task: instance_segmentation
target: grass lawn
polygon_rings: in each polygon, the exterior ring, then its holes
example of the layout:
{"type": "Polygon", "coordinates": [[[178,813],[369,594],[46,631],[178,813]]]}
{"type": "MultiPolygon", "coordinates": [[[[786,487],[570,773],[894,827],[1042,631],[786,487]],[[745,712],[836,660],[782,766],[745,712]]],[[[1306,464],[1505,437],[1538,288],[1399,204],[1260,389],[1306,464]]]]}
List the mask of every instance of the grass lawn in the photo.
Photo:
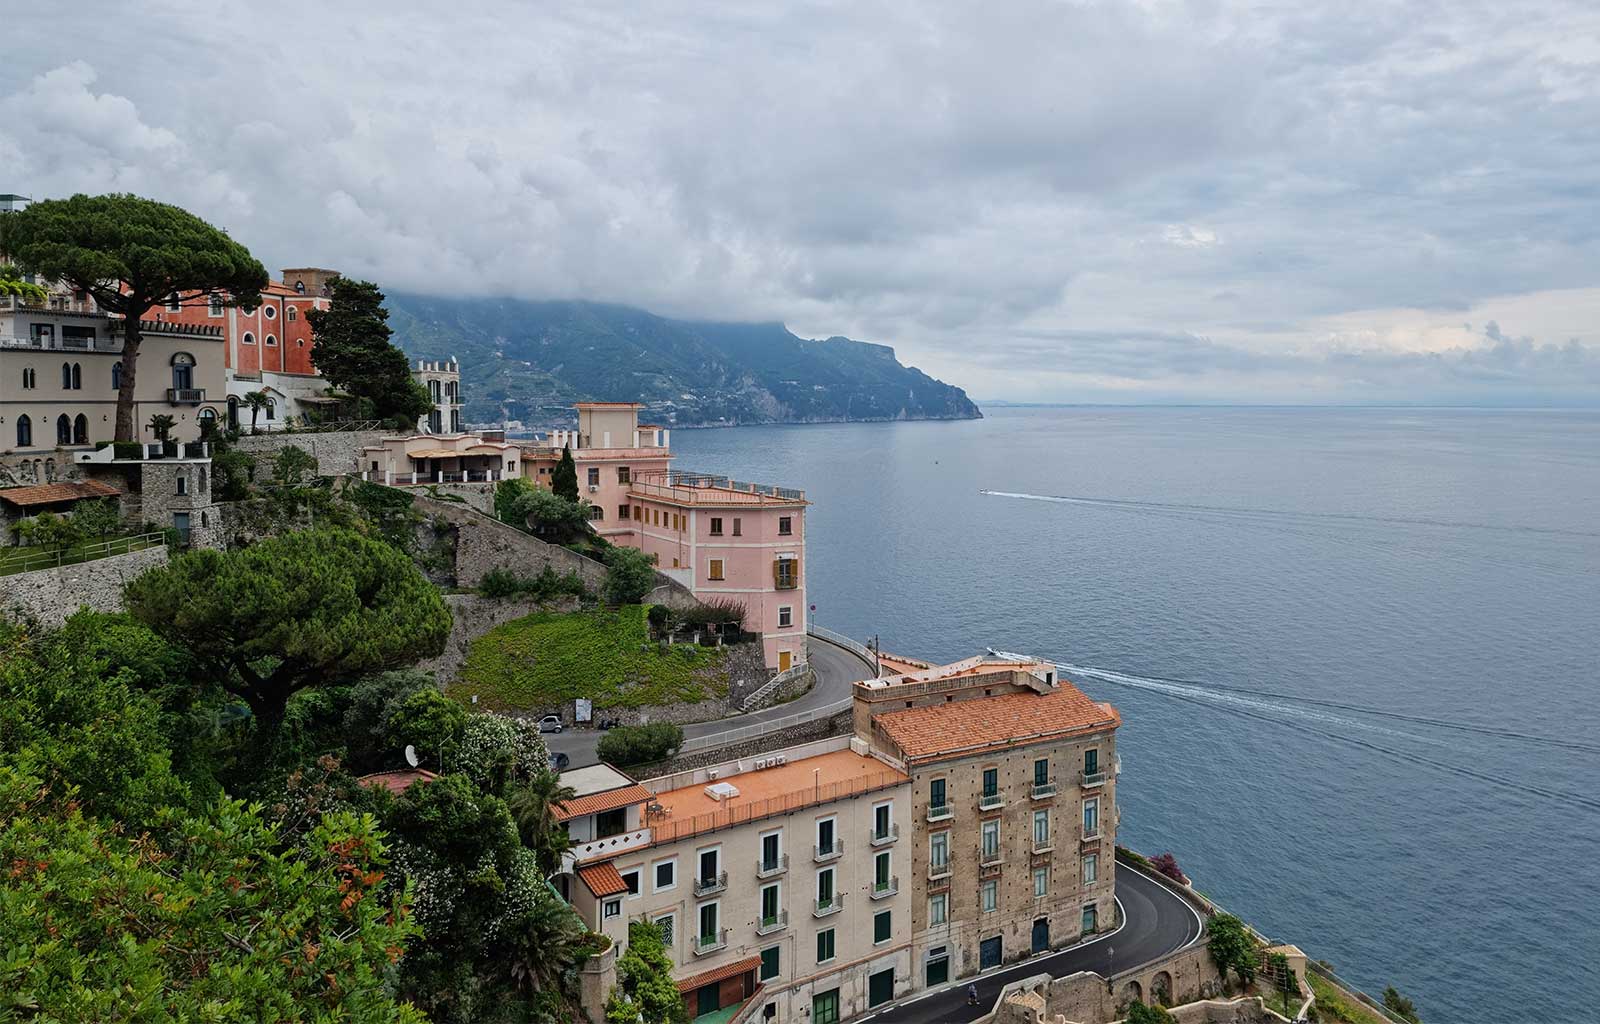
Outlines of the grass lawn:
{"type": "Polygon", "coordinates": [[[164,542],[160,535],[141,534],[134,536],[92,541],[71,546],[59,554],[33,546],[11,546],[0,548],[0,576],[78,563],[141,550],[164,542]]]}
{"type": "Polygon", "coordinates": [[[517,709],[565,703],[582,696],[593,700],[596,708],[629,707],[699,701],[727,694],[726,651],[679,644],[662,653],[650,639],[644,606],[631,605],[567,613],[540,612],[496,627],[474,641],[452,692],[458,696],[478,694],[481,704],[493,709],[517,709]]]}
{"type": "Polygon", "coordinates": [[[1308,971],[1308,980],[1316,997],[1315,1007],[1320,1021],[1334,1021],[1346,1024],[1392,1024],[1388,1019],[1376,1011],[1371,1009],[1318,975],[1308,971]]]}

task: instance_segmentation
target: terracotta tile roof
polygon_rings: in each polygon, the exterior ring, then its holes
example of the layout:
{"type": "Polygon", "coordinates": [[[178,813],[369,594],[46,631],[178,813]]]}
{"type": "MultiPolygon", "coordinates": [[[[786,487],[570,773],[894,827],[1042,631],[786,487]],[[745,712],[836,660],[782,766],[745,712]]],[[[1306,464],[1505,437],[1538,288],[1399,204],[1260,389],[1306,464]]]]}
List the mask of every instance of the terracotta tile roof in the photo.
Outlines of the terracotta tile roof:
{"type": "Polygon", "coordinates": [[[713,984],[755,969],[760,966],[760,955],[754,955],[680,980],[675,983],[680,993],[692,991],[706,985],[713,984]]]}
{"type": "Polygon", "coordinates": [[[404,769],[366,775],[357,779],[358,784],[368,788],[381,787],[395,794],[403,793],[412,785],[418,782],[430,782],[438,776],[426,769],[404,769]]]}
{"type": "Polygon", "coordinates": [[[583,796],[554,807],[556,821],[566,821],[584,815],[599,813],[653,800],[653,794],[641,785],[635,784],[627,787],[583,796]]]}
{"type": "Polygon", "coordinates": [[[0,499],[19,506],[27,506],[87,499],[119,496],[121,492],[115,487],[97,480],[55,483],[11,488],[0,490],[0,499]]]}
{"type": "Polygon", "coordinates": [[[596,897],[605,897],[626,891],[627,886],[614,864],[610,860],[596,864],[580,867],[577,874],[596,897]]]}
{"type": "Polygon", "coordinates": [[[1110,705],[1097,703],[1063,679],[1056,691],[1046,694],[1023,692],[894,711],[876,715],[874,720],[911,760],[928,760],[980,752],[985,749],[1035,742],[1077,732],[1088,732],[1120,725],[1120,715],[1110,705]]]}

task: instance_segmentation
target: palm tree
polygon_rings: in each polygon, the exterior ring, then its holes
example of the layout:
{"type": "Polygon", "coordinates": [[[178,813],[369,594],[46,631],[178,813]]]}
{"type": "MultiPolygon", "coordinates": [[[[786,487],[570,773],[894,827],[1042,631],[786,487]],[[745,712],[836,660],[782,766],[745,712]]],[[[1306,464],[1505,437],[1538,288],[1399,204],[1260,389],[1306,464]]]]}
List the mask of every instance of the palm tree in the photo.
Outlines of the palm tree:
{"type": "Polygon", "coordinates": [[[556,816],[556,808],[578,796],[573,788],[562,784],[558,775],[549,771],[540,771],[528,783],[519,787],[508,796],[507,802],[523,844],[535,854],[541,872],[547,876],[559,869],[562,857],[573,845],[566,827],[556,816]]]}
{"type": "Polygon", "coordinates": [[[251,434],[257,433],[257,419],[259,412],[267,407],[269,399],[264,391],[257,390],[248,392],[244,396],[244,401],[251,411],[251,434]]]}
{"type": "Polygon", "coordinates": [[[154,435],[158,441],[165,442],[176,424],[176,420],[173,416],[165,414],[154,414],[147,427],[154,435]]]}
{"type": "Polygon", "coordinates": [[[577,970],[587,958],[597,952],[598,937],[591,936],[582,920],[569,906],[551,892],[537,899],[505,940],[509,972],[514,983],[522,993],[549,992],[556,993],[571,1005],[577,1002],[577,970]]]}

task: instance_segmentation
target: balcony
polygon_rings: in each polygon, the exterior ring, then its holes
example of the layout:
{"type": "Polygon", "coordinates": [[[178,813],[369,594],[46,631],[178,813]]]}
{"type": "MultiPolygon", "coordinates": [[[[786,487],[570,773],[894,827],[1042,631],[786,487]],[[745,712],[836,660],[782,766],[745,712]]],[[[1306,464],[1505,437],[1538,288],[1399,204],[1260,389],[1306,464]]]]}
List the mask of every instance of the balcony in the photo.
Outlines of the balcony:
{"type": "Polygon", "coordinates": [[[953,805],[947,802],[935,805],[930,804],[927,809],[927,819],[930,823],[947,820],[953,818],[953,805]]]}
{"type": "Polygon", "coordinates": [[[997,848],[989,850],[982,850],[980,853],[980,865],[985,867],[1002,863],[1002,856],[1001,851],[997,848]]]}
{"type": "Polygon", "coordinates": [[[1005,802],[1004,797],[997,792],[984,794],[979,797],[978,804],[980,811],[989,811],[998,809],[1004,806],[1005,802]]]}
{"type": "Polygon", "coordinates": [[[174,405],[197,405],[203,403],[206,399],[205,388],[168,388],[166,391],[168,403],[174,405]]]}
{"type": "Polygon", "coordinates": [[[1055,782],[1048,782],[1044,783],[1036,783],[1032,786],[1031,793],[1031,799],[1035,800],[1039,800],[1051,798],[1055,796],[1057,792],[1057,788],[1055,782]]]}
{"type": "Polygon", "coordinates": [[[728,874],[725,870],[714,876],[703,878],[695,878],[693,882],[693,892],[696,897],[708,895],[724,891],[727,887],[728,874]]]}
{"type": "Polygon", "coordinates": [[[787,911],[780,911],[774,916],[760,918],[757,924],[756,932],[760,937],[773,934],[788,928],[788,918],[787,911]]]}
{"type": "Polygon", "coordinates": [[[874,847],[889,845],[897,841],[899,833],[897,825],[892,824],[883,830],[873,829],[869,830],[869,837],[870,845],[874,847]]]}
{"type": "Polygon", "coordinates": [[[649,827],[638,830],[574,845],[567,855],[576,864],[582,864],[594,860],[616,856],[617,854],[644,848],[650,845],[653,833],[649,827]]]}
{"type": "Polygon", "coordinates": [[[875,881],[870,895],[871,899],[876,900],[892,896],[898,893],[898,877],[894,876],[884,881],[875,881]]]}
{"type": "Polygon", "coordinates": [[[951,863],[947,860],[941,863],[930,863],[928,869],[928,880],[933,881],[949,878],[952,872],[951,863]]]}
{"type": "Polygon", "coordinates": [[[833,861],[842,856],[844,845],[842,840],[835,840],[831,846],[819,845],[814,847],[814,860],[819,863],[833,861]]]}
{"type": "Polygon", "coordinates": [[[843,893],[836,893],[830,898],[819,898],[814,902],[813,911],[813,917],[820,918],[829,916],[842,910],[844,899],[843,893]]]}
{"type": "Polygon", "coordinates": [[[692,945],[693,953],[698,956],[705,955],[726,948],[728,941],[728,929],[724,928],[708,935],[704,934],[696,937],[692,945]]]}
{"type": "Polygon", "coordinates": [[[1054,846],[1053,840],[1046,839],[1042,841],[1036,839],[1032,848],[1032,854],[1036,856],[1047,855],[1053,852],[1054,846]]]}
{"type": "Polygon", "coordinates": [[[1102,771],[1089,772],[1088,770],[1081,773],[1081,786],[1085,789],[1090,789],[1102,786],[1106,780],[1106,772],[1102,771]]]}
{"type": "Polygon", "coordinates": [[[763,880],[780,876],[788,870],[789,862],[788,854],[784,854],[771,861],[758,860],[756,867],[756,877],[763,880]]]}
{"type": "Polygon", "coordinates": [[[1086,843],[1099,841],[1101,837],[1101,832],[1097,824],[1093,826],[1086,825],[1081,826],[1080,835],[1080,841],[1086,843]]]}

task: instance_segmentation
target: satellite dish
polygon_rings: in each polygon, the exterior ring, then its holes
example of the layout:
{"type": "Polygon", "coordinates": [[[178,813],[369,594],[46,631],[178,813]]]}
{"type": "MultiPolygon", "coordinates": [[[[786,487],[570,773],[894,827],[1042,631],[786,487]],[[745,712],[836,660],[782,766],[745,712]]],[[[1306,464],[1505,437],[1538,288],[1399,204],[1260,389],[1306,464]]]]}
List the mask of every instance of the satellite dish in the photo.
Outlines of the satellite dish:
{"type": "Polygon", "coordinates": [[[413,745],[408,744],[405,748],[404,753],[405,758],[408,764],[414,768],[418,766],[420,762],[416,751],[413,745]]]}

